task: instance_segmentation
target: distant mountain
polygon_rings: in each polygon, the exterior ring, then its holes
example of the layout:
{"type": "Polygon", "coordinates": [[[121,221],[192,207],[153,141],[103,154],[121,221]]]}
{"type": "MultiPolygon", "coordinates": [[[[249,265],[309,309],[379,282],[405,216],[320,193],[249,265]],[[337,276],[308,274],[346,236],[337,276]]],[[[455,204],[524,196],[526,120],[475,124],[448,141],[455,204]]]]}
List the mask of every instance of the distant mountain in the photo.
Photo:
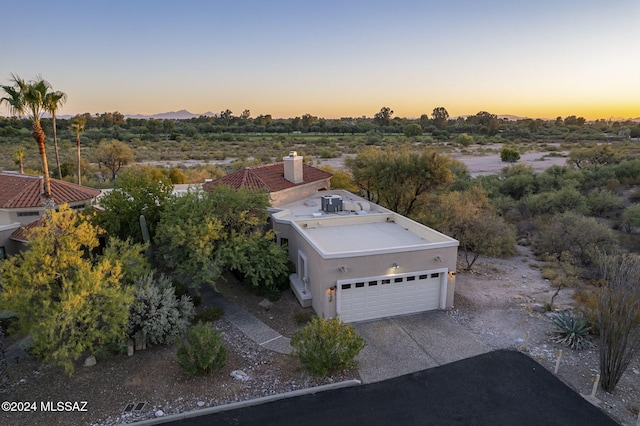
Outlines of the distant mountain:
{"type": "Polygon", "coordinates": [[[188,119],[195,118],[201,116],[215,116],[217,115],[209,111],[202,114],[195,114],[188,111],[184,109],[178,111],[174,111],[149,115],[138,114],[132,115],[125,114],[125,118],[132,118],[147,119],[151,118],[156,119],[188,119]]]}

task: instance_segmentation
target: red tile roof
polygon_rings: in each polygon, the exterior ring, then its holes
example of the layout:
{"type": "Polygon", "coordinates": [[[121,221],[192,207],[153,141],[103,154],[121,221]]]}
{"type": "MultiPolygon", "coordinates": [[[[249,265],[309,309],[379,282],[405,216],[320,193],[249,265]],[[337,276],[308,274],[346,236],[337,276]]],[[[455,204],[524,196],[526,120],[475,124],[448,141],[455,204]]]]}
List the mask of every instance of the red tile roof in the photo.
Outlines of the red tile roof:
{"type": "Polygon", "coordinates": [[[278,162],[264,165],[249,167],[230,174],[203,185],[204,190],[208,190],[217,185],[227,185],[236,188],[254,189],[260,191],[276,192],[290,188],[321,180],[330,178],[332,174],[308,165],[303,164],[303,182],[295,184],[284,178],[284,162],[278,162]]]}
{"type": "Polygon", "coordinates": [[[21,226],[10,235],[10,239],[20,242],[26,243],[28,240],[26,236],[29,230],[43,225],[42,218],[41,218],[25,226],[21,226]]]}
{"type": "MultiPolygon", "coordinates": [[[[0,208],[29,208],[44,207],[44,199],[40,196],[44,192],[43,185],[43,177],[10,173],[0,173],[0,208]]],[[[100,190],[95,189],[55,179],[50,179],[51,192],[56,205],[91,200],[100,194],[100,190]]]]}

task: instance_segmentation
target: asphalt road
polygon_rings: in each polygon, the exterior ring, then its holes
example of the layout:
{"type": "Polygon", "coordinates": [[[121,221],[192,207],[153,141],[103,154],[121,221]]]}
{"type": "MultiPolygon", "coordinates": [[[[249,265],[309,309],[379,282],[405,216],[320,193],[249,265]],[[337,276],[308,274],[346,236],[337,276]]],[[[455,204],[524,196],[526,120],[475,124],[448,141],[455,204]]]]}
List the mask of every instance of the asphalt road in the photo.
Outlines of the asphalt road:
{"type": "Polygon", "coordinates": [[[563,383],[544,368],[522,353],[511,351],[495,351],[444,365],[378,382],[310,394],[238,409],[174,421],[166,424],[186,426],[203,425],[296,425],[315,426],[338,425],[365,425],[370,426],[385,425],[533,425],[616,425],[617,423],[563,383]]]}

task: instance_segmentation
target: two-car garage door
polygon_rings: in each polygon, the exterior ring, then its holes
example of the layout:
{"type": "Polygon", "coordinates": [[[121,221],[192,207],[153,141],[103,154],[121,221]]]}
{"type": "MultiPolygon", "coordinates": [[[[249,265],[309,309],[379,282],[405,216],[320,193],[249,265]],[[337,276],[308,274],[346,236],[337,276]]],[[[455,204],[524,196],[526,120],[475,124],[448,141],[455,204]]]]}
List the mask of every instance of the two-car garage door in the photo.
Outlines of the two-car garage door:
{"type": "Polygon", "coordinates": [[[446,291],[446,270],[436,270],[358,279],[340,280],[337,284],[337,312],[343,322],[353,322],[439,309],[442,296],[446,291]]]}

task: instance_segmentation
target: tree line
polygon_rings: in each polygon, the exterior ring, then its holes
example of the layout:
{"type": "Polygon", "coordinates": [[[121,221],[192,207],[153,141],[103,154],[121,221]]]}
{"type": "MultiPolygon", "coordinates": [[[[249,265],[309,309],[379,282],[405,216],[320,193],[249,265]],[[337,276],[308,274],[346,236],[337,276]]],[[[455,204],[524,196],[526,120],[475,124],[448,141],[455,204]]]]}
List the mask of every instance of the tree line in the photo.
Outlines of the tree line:
{"type": "MultiPolygon", "coordinates": [[[[295,133],[330,134],[365,134],[369,132],[377,132],[385,134],[431,135],[440,140],[454,138],[461,133],[491,136],[499,133],[506,138],[562,138],[578,133],[582,138],[605,134],[615,138],[640,137],[640,126],[634,120],[616,121],[601,119],[589,122],[582,117],[570,116],[547,120],[526,118],[514,120],[499,117],[489,112],[481,111],[472,116],[451,118],[445,107],[437,107],[429,114],[423,114],[417,118],[394,117],[390,107],[382,107],[380,111],[369,117],[344,117],[337,119],[328,119],[307,114],[290,118],[272,118],[269,114],[252,117],[247,109],[240,116],[227,109],[214,116],[202,116],[186,119],[127,118],[119,112],[106,112],[93,115],[89,113],[79,114],[72,119],[57,119],[57,128],[64,132],[72,132],[72,124],[81,119],[86,130],[109,131],[110,137],[118,139],[119,133],[126,134],[131,133],[144,140],[175,140],[194,137],[198,135],[230,133],[295,133]]],[[[0,117],[0,137],[19,136],[19,129],[28,127],[29,123],[17,118],[0,117]]],[[[53,119],[43,118],[41,123],[48,128],[53,128],[53,119]]]]}

